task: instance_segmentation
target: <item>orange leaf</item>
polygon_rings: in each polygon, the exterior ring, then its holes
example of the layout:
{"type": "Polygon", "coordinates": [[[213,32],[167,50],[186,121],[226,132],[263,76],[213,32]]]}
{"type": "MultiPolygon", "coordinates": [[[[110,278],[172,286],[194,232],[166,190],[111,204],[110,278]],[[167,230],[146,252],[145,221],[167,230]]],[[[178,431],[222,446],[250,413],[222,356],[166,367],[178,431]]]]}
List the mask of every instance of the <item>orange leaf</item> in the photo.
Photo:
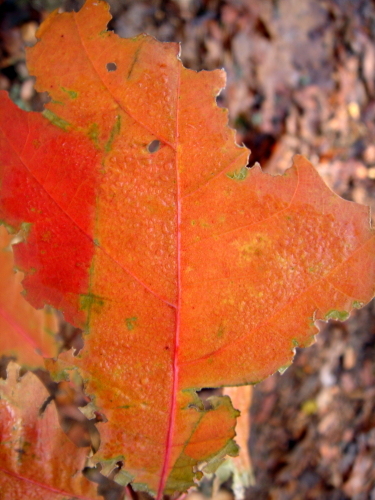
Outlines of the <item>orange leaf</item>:
{"type": "Polygon", "coordinates": [[[39,411],[48,397],[46,389],[35,375],[29,372],[19,380],[19,366],[12,362],[8,366],[8,377],[5,381],[0,379],[0,490],[2,499],[21,500],[63,500],[69,497],[86,500],[96,499],[95,487],[79,473],[85,466],[87,449],[82,448],[78,449],[66,436],[60,428],[54,403],[49,403],[42,415],[39,411]]]}
{"type": "Polygon", "coordinates": [[[17,262],[28,274],[24,282],[30,300],[36,307],[46,301],[62,309],[71,323],[86,329],[85,346],[78,357],[65,353],[51,369],[57,372],[78,368],[98,409],[105,415],[108,422],[101,424],[101,446],[96,456],[101,462],[123,460],[136,488],[149,490],[160,495],[189,488],[199,469],[213,470],[227,453],[235,454],[234,427],[236,413],[228,397],[214,398],[208,411],[195,393],[199,388],[254,383],[291,362],[295,345],[308,346],[316,333],[315,318],[345,318],[348,312],[373,297],[375,279],[374,238],[368,222],[368,209],[340,199],[325,186],[308,160],[297,156],[293,167],[281,177],[265,175],[258,166],[247,170],[247,150],[234,144],[234,132],[227,127],[227,112],[217,107],[214,99],[225,83],[224,71],[198,73],[184,68],[178,58],[179,45],[161,43],[144,35],[125,41],[104,29],[110,17],[106,3],[88,0],[79,13],[52,14],[37,33],[41,40],[29,53],[29,66],[40,91],[48,91],[52,99],[43,115],[19,111],[2,93],[0,120],[1,216],[16,228],[24,221],[31,223],[26,243],[15,248],[17,262]]]}
{"type": "Polygon", "coordinates": [[[54,357],[57,353],[55,335],[57,328],[57,321],[53,312],[46,309],[39,311],[35,310],[25,299],[21,294],[23,288],[21,284],[23,273],[13,271],[14,262],[12,250],[10,246],[11,239],[4,227],[0,225],[0,281],[1,285],[0,292],[0,355],[13,356],[18,357],[18,362],[30,368],[45,367],[41,357],[54,357]]]}

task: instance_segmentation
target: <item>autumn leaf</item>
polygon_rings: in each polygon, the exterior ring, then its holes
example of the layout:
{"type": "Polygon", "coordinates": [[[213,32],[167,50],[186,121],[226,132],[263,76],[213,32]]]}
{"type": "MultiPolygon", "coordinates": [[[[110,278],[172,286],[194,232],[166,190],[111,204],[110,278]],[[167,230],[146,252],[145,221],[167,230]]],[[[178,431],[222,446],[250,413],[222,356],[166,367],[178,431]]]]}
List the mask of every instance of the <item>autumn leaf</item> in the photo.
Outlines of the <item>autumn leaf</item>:
{"type": "Polygon", "coordinates": [[[26,242],[15,246],[16,263],[27,273],[24,283],[29,301],[37,308],[46,302],[63,311],[69,322],[86,330],[85,346],[77,357],[67,352],[48,365],[58,378],[78,370],[98,411],[106,417],[100,427],[101,445],[95,459],[109,467],[121,459],[134,487],[160,495],[186,490],[202,470],[213,471],[227,454],[235,454],[234,431],[236,413],[227,397],[212,398],[206,410],[197,392],[200,388],[251,384],[290,364],[296,346],[311,345],[317,330],[315,319],[345,318],[351,309],[369,301],[375,292],[374,239],[367,208],[340,199],[327,188],[310,163],[299,155],[284,176],[273,177],[263,173],[259,166],[247,169],[248,150],[234,143],[234,132],[227,127],[227,112],[216,105],[215,98],[225,83],[224,71],[194,72],[183,67],[178,57],[179,45],[159,42],[145,34],[125,41],[104,29],[110,18],[105,2],[88,0],[79,13],[52,14],[38,30],[39,43],[29,51],[28,62],[39,91],[48,91],[51,100],[43,114],[22,112],[1,92],[0,133],[1,217],[16,229],[25,221],[29,226],[26,242]]]}
{"type": "Polygon", "coordinates": [[[53,403],[44,406],[49,394],[34,373],[29,372],[19,379],[19,366],[12,362],[8,366],[8,379],[0,381],[0,497],[4,499],[19,500],[63,500],[69,498],[88,500],[99,498],[95,492],[95,486],[78,473],[85,467],[87,448],[77,448],[67,437],[60,428],[56,409],[53,403]],[[45,407],[44,412],[40,410],[45,407]]]}
{"type": "Polygon", "coordinates": [[[12,238],[3,226],[0,226],[0,281],[1,285],[0,292],[0,355],[19,357],[17,361],[28,368],[44,367],[42,356],[50,358],[57,355],[57,344],[55,338],[57,330],[57,320],[52,310],[36,311],[25,299],[21,294],[23,290],[21,282],[23,277],[22,273],[14,271],[14,264],[13,253],[10,245],[12,238]]]}

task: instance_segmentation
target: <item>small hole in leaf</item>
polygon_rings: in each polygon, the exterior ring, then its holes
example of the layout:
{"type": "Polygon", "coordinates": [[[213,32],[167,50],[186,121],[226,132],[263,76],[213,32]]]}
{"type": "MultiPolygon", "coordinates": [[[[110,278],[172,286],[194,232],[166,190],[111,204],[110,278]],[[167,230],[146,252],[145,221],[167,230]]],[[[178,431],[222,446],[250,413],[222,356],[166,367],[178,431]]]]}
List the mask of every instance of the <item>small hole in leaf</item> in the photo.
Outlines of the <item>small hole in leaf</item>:
{"type": "Polygon", "coordinates": [[[55,311],[59,319],[59,329],[57,337],[61,344],[61,351],[69,350],[73,347],[73,355],[76,356],[79,354],[84,345],[83,334],[82,330],[74,327],[65,321],[63,316],[59,311],[55,311]]]}
{"type": "Polygon", "coordinates": [[[212,396],[216,396],[219,394],[217,390],[209,388],[204,388],[198,391],[197,390],[197,395],[201,401],[203,405],[205,410],[209,410],[213,409],[212,403],[211,403],[210,399],[212,396]]]}
{"type": "Polygon", "coordinates": [[[158,140],[153,140],[147,147],[147,148],[150,153],[154,153],[158,151],[160,148],[160,141],[158,140]]]}
{"type": "Polygon", "coordinates": [[[106,68],[108,72],[112,72],[117,70],[117,66],[116,63],[112,62],[108,63],[107,62],[106,68]]]}

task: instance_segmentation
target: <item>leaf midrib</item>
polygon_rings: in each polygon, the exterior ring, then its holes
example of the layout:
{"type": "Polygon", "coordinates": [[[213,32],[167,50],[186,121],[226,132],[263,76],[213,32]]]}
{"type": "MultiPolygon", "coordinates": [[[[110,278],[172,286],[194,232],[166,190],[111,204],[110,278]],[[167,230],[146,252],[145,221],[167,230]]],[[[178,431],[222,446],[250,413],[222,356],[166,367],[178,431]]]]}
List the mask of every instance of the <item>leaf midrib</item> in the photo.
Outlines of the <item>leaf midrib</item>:
{"type": "Polygon", "coordinates": [[[181,323],[181,302],[182,298],[181,281],[181,208],[181,187],[179,171],[178,140],[179,142],[179,102],[181,83],[181,63],[179,60],[178,69],[178,74],[176,94],[176,114],[175,121],[176,125],[175,140],[175,149],[176,193],[177,221],[176,219],[177,253],[177,298],[175,336],[174,352],[173,357],[173,377],[171,403],[170,415],[168,425],[166,445],[166,449],[157,495],[157,500],[161,500],[166,483],[169,470],[173,437],[175,425],[178,384],[179,362],[178,358],[179,352],[180,329],[181,323]]]}

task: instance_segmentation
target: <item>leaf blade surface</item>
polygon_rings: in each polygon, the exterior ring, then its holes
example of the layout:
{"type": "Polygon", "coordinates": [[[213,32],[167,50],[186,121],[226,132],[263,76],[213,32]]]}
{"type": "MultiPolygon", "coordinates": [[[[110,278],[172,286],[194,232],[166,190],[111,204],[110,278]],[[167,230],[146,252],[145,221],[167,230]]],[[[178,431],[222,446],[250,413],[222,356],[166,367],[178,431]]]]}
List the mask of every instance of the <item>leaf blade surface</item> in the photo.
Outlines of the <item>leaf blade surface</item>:
{"type": "Polygon", "coordinates": [[[43,117],[34,113],[23,114],[2,96],[2,108],[14,117],[13,124],[0,114],[3,186],[0,213],[12,224],[31,223],[27,243],[19,246],[16,259],[29,275],[24,282],[33,304],[44,300],[62,309],[71,323],[86,329],[85,347],[77,358],[65,353],[51,369],[59,372],[78,368],[95,403],[108,421],[100,427],[102,443],[96,458],[103,461],[124,461],[136,487],[160,494],[185,490],[194,480],[193,470],[206,461],[208,468],[218,464],[225,453],[235,453],[234,434],[235,411],[227,398],[214,399],[206,411],[196,392],[199,388],[254,383],[290,362],[296,345],[308,345],[316,332],[315,319],[340,314],[371,298],[374,292],[374,238],[368,224],[367,209],[338,199],[320,180],[311,164],[299,156],[285,176],[271,177],[254,168],[246,169],[248,151],[234,144],[234,132],[227,127],[227,112],[217,107],[214,99],[226,81],[222,71],[196,73],[181,66],[176,44],[162,44],[145,35],[126,41],[104,30],[109,18],[106,4],[89,0],[79,13],[53,14],[38,32],[42,40],[29,52],[29,67],[37,79],[37,90],[47,90],[52,98],[43,117]],[[366,281],[356,283],[356,276],[365,261],[368,268],[366,281]],[[17,202],[20,191],[28,194],[30,202],[21,208],[17,202]],[[153,152],[149,146],[157,140],[159,148],[153,152]],[[22,133],[13,134],[17,123],[22,133]]]}

